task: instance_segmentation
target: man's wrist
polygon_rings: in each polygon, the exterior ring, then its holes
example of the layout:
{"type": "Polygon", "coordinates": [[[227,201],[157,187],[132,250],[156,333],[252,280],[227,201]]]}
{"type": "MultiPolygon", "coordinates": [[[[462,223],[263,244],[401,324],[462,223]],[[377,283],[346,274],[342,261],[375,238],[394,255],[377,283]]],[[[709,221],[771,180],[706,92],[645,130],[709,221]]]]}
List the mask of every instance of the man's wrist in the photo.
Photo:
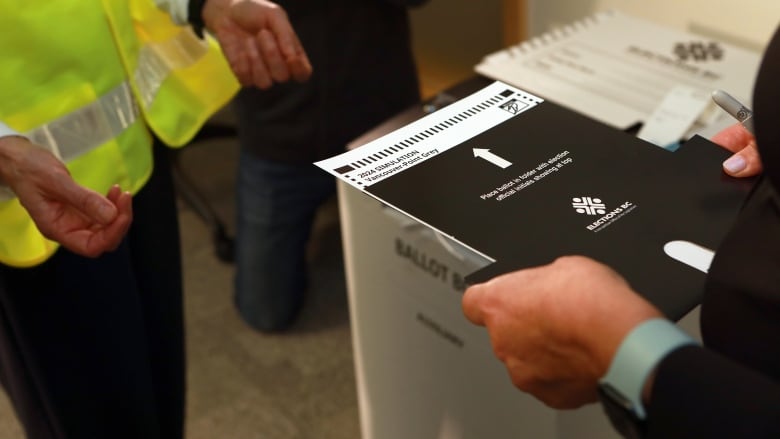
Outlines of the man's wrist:
{"type": "Polygon", "coordinates": [[[647,380],[652,377],[656,367],[664,357],[672,351],[682,346],[697,343],[690,336],[670,321],[660,318],[645,321],[633,329],[622,341],[614,357],[606,374],[601,381],[601,385],[607,385],[618,392],[629,401],[634,412],[639,419],[644,419],[646,415],[643,399],[643,394],[649,394],[649,389],[646,389],[647,380]]]}
{"type": "Polygon", "coordinates": [[[14,163],[19,154],[18,151],[23,147],[27,145],[18,143],[23,142],[29,143],[27,139],[1,123],[0,124],[0,151],[0,202],[9,200],[15,197],[14,191],[12,191],[8,182],[13,174],[14,163]]]}
{"type": "Polygon", "coordinates": [[[0,186],[7,186],[6,181],[7,175],[14,157],[14,154],[16,138],[20,137],[19,133],[9,127],[0,121],[0,186]]]}

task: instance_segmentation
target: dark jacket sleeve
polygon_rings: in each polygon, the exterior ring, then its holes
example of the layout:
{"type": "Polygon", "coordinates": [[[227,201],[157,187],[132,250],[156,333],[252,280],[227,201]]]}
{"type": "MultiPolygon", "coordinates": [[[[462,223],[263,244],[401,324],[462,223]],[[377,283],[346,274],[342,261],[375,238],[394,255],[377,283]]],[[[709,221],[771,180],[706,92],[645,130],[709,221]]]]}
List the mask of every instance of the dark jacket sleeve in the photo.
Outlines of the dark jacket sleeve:
{"type": "Polygon", "coordinates": [[[691,346],[679,349],[666,357],[657,370],[651,401],[648,407],[648,438],[780,438],[780,384],[762,374],[749,369],[705,348],[691,346]]]}
{"type": "Polygon", "coordinates": [[[780,90],[777,80],[780,75],[780,29],[767,47],[756,82],[753,99],[756,136],[765,171],[744,206],[732,229],[719,247],[709,271],[702,307],[701,322],[702,335],[707,348],[687,347],[677,350],[664,359],[657,370],[648,411],[648,438],[780,438],[780,194],[780,90]]]}
{"type": "Polygon", "coordinates": [[[422,5],[428,2],[428,0],[380,0],[397,6],[408,7],[413,7],[422,5]]]}

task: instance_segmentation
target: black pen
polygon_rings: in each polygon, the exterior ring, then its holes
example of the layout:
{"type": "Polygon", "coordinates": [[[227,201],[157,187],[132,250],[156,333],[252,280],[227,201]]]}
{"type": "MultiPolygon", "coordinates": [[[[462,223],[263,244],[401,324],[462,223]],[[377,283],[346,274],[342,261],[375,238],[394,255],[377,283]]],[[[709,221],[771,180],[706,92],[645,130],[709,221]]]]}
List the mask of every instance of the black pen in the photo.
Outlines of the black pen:
{"type": "Polygon", "coordinates": [[[754,134],[753,122],[752,119],[753,115],[752,111],[726,92],[722,90],[717,90],[712,93],[712,98],[715,103],[736,119],[752,134],[754,134]]]}

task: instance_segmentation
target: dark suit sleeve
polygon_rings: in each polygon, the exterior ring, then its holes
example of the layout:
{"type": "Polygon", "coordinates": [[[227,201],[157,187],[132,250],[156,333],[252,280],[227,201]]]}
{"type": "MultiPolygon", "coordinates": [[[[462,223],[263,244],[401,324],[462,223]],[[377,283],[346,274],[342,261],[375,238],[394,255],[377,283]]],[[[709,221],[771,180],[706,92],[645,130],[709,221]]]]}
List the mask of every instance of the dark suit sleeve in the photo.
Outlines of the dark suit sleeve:
{"type": "Polygon", "coordinates": [[[780,438],[780,384],[762,374],[749,369],[705,348],[691,346],[676,350],[662,361],[657,371],[650,403],[648,407],[648,438],[780,438]]]}
{"type": "Polygon", "coordinates": [[[420,6],[421,5],[428,2],[428,0],[381,0],[381,1],[392,4],[397,6],[408,7],[420,6]]]}

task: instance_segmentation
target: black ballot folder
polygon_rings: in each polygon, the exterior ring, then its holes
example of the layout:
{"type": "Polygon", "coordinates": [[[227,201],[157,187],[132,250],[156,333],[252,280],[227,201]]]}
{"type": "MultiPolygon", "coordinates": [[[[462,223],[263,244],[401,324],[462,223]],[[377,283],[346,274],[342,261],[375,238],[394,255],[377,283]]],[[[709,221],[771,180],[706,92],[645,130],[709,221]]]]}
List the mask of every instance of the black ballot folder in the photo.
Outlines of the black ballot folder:
{"type": "Polygon", "coordinates": [[[631,286],[671,318],[677,320],[699,303],[707,264],[698,269],[669,255],[670,249],[697,252],[716,249],[733,222],[752,182],[729,177],[721,171],[721,163],[731,153],[701,137],[694,137],[673,153],[548,101],[531,96],[519,98],[508,89],[502,93],[499,89],[437,120],[425,121],[358,157],[318,165],[374,197],[496,262],[466,277],[468,282],[476,283],[516,269],[546,264],[563,255],[582,254],[611,266],[628,280],[631,286]],[[465,127],[470,112],[487,114],[491,111],[517,112],[504,120],[482,128],[465,127]],[[447,130],[472,131],[452,141],[449,147],[444,141],[447,130]]]}

